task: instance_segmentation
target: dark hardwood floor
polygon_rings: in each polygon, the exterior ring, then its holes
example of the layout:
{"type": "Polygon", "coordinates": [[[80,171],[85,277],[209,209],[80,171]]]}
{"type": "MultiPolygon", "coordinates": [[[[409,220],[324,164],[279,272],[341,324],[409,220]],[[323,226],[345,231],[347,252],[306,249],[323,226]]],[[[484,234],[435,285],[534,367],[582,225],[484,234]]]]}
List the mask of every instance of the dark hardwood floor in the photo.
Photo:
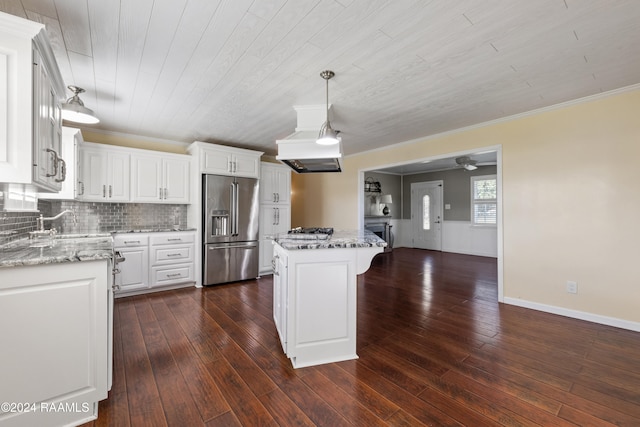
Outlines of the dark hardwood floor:
{"type": "Polygon", "coordinates": [[[272,319],[272,276],[257,280],[201,289],[190,288],[116,300],[115,317],[115,361],[114,384],[108,400],[101,402],[98,420],[86,425],[131,426],[250,426],[265,425],[372,426],[376,425],[555,426],[640,425],[640,334],[619,329],[497,303],[496,259],[401,248],[375,258],[369,271],[358,278],[358,360],[294,370],[282,352],[272,319]]]}

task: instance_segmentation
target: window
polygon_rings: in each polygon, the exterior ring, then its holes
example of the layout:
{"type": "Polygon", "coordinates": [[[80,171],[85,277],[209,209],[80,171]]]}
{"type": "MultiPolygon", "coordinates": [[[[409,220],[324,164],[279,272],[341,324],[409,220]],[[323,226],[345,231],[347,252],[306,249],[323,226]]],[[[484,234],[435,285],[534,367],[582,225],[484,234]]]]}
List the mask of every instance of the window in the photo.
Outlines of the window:
{"type": "Polygon", "coordinates": [[[423,230],[430,230],[430,196],[428,195],[424,195],[422,202],[423,222],[423,230]]]}
{"type": "Polygon", "coordinates": [[[471,177],[471,216],[473,225],[497,225],[497,182],[496,175],[487,175],[485,176],[477,176],[471,177]]]}

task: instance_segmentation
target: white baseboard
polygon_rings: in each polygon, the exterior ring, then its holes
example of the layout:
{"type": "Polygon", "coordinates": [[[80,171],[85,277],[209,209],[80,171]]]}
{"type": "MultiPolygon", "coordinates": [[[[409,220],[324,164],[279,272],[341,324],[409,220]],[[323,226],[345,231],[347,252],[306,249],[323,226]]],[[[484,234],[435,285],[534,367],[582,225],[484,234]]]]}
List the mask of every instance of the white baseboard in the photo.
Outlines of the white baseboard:
{"type": "Polygon", "coordinates": [[[504,297],[504,303],[508,304],[563,316],[592,322],[638,332],[640,332],[640,323],[591,313],[554,306],[533,302],[516,298],[504,297]]]}

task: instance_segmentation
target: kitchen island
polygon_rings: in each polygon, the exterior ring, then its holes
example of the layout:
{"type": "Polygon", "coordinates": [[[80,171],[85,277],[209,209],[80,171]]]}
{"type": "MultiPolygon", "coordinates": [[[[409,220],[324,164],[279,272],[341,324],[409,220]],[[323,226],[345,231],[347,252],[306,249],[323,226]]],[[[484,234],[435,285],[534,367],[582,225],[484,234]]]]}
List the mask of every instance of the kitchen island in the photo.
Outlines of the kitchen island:
{"type": "Polygon", "coordinates": [[[368,230],[337,231],[332,234],[284,234],[275,236],[273,264],[274,275],[273,316],[284,352],[290,358],[294,368],[298,368],[352,359],[356,359],[357,291],[357,275],[366,272],[376,254],[383,252],[386,242],[368,230]]]}

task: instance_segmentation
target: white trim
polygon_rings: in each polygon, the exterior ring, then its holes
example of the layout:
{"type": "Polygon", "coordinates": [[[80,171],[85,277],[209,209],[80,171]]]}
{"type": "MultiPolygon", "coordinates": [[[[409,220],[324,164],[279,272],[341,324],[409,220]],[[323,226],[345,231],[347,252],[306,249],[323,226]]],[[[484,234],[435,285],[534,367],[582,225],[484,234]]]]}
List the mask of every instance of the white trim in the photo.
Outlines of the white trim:
{"type": "Polygon", "coordinates": [[[503,303],[512,305],[535,310],[591,322],[638,332],[640,332],[640,322],[634,322],[621,319],[575,310],[544,304],[534,302],[516,298],[506,297],[503,303]]]}
{"type": "MultiPolygon", "coordinates": [[[[512,121],[563,108],[606,98],[624,93],[640,90],[640,83],[597,94],[591,95],[573,100],[567,101],[549,106],[543,107],[525,112],[459,128],[431,135],[429,135],[376,148],[347,155],[343,155],[344,158],[393,149],[406,145],[427,141],[460,133],[493,125],[512,121]]],[[[468,154],[472,154],[477,151],[473,151],[468,154]]],[[[410,163],[420,162],[418,160],[410,163]]],[[[438,156],[432,159],[438,159],[438,156]]],[[[397,165],[389,165],[389,167],[397,165]]]]}

